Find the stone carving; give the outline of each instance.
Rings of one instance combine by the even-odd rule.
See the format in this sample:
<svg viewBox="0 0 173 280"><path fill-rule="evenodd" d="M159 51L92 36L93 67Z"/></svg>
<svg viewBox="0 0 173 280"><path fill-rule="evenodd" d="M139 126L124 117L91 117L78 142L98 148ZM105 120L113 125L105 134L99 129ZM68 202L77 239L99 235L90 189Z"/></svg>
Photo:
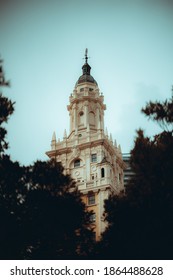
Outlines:
<svg viewBox="0 0 173 280"><path fill-rule="evenodd" d="M74 158L79 157L80 153L80 149L78 147L74 146L73 148L73 152L72 155Z"/></svg>

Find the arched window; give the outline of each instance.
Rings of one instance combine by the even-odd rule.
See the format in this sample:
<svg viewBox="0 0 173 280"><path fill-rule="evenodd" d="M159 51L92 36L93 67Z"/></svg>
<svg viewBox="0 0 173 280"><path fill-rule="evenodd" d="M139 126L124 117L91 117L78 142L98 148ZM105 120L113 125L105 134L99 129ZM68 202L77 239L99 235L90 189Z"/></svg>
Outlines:
<svg viewBox="0 0 173 280"><path fill-rule="evenodd" d="M76 159L74 162L74 167L79 167L80 165L80 159Z"/></svg>
<svg viewBox="0 0 173 280"><path fill-rule="evenodd" d="M95 125L95 114L92 112L90 112L89 115L89 122L91 125Z"/></svg>
<svg viewBox="0 0 173 280"><path fill-rule="evenodd" d="M105 176L105 169L103 168L101 168L101 178L104 178Z"/></svg>
<svg viewBox="0 0 173 280"><path fill-rule="evenodd" d="M79 123L78 121L79 125L80 125L84 123L84 113L81 111L78 116L78 117Z"/></svg>

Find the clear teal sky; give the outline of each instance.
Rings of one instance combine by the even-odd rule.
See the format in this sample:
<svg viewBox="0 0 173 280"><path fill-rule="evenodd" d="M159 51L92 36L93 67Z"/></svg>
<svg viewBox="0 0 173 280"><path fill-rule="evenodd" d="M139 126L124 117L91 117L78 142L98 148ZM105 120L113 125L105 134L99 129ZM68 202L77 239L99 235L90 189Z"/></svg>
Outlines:
<svg viewBox="0 0 173 280"><path fill-rule="evenodd" d="M8 138L10 145L9 152L14 160L18 160L23 164L29 164L38 159L47 159L45 152L50 149L50 143L54 130L58 138L62 139L65 127L69 131L69 116L66 107L69 101L69 97L81 72L85 48L89 48L89 63L92 68L91 73L99 85L100 91L104 94L107 107L105 114L105 125L122 148L122 152L129 152L133 145L136 129L142 127L148 136L158 132L157 126L148 121L140 112L141 107L149 100L163 100L171 95L171 87L173 83L173 1L161 0L113 0L95 0L90 1L74 0L41 0L33 1L8 0L0 2L0 53L4 60L6 78L11 80L11 88L3 92L16 102L15 111L8 124Z"/></svg>

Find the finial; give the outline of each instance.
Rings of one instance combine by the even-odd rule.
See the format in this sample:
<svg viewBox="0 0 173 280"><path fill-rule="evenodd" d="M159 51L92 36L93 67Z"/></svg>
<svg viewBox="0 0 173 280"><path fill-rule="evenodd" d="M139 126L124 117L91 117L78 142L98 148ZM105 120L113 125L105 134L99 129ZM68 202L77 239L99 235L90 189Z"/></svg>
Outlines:
<svg viewBox="0 0 173 280"><path fill-rule="evenodd" d="M88 50L86 47L85 54L85 56L84 60L85 58L85 63L82 67L83 73L83 75L90 75L90 72L91 68L89 64L88 63L88 57L89 59L88 54Z"/></svg>
<svg viewBox="0 0 173 280"><path fill-rule="evenodd" d="M66 139L67 137L67 133L65 128L64 133L64 137L62 138Z"/></svg>
<svg viewBox="0 0 173 280"><path fill-rule="evenodd" d="M85 52L85 62L87 65L88 59L88 49L86 47Z"/></svg>
<svg viewBox="0 0 173 280"><path fill-rule="evenodd" d="M52 138L51 145L52 150L55 150L56 148L56 135L54 131Z"/></svg>
<svg viewBox="0 0 173 280"><path fill-rule="evenodd" d="M110 140L113 144L112 134L110 132Z"/></svg>
<svg viewBox="0 0 173 280"><path fill-rule="evenodd" d="M114 146L117 147L117 143L115 139L114 142Z"/></svg>
<svg viewBox="0 0 173 280"><path fill-rule="evenodd" d="M121 154L121 147L119 143L118 148L118 149Z"/></svg>
<svg viewBox="0 0 173 280"><path fill-rule="evenodd" d="M55 132L53 132L52 141L56 141L56 136Z"/></svg>

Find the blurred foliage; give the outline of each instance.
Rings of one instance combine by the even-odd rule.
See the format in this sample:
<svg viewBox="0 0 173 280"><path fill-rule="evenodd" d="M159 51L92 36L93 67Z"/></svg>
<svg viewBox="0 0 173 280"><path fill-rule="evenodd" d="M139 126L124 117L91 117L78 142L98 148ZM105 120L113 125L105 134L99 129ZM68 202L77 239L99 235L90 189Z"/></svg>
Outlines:
<svg viewBox="0 0 173 280"><path fill-rule="evenodd" d="M173 259L173 253L173 175L173 132L170 128L173 120L173 98L162 103L158 102L151 102L141 111L151 119L161 125L164 130L159 134L151 138L145 136L143 130L138 130L134 146L131 152L131 160L130 158L131 167L135 175L131 179L124 192L119 195L112 195L105 203L105 219L108 223L108 227L102 236L102 240L98 246L96 254L97 258L110 259Z"/></svg>

